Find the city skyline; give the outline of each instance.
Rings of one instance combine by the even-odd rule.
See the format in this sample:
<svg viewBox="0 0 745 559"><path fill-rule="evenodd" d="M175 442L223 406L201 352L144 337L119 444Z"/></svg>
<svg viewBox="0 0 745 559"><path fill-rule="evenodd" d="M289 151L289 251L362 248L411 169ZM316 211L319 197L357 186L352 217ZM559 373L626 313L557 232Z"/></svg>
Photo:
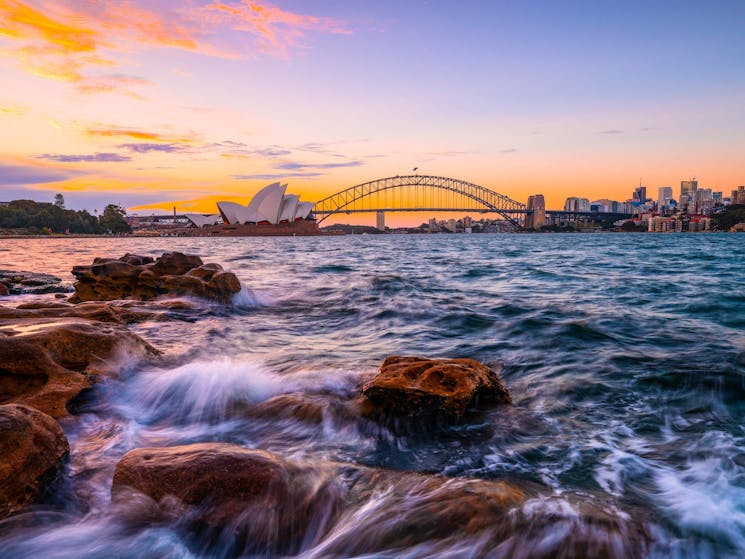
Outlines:
<svg viewBox="0 0 745 559"><path fill-rule="evenodd" d="M281 179L306 200L316 200L356 183L411 171L462 178L525 202L530 194L543 193L547 207L561 209L567 197L626 200L640 177L653 199L660 186L671 186L677 198L679 182L696 176L701 187L728 193L744 182L745 74L738 70L745 48L745 7L741 2L629 4L588 8L580 3L532 3L519 6L435 2L397 3L207 1L203 2L89 2L0 0L0 65L5 86L0 96L0 199L27 198L50 201L60 191L73 208L101 208L109 201L145 211L168 210L214 212L217 199L245 203L265 184ZM414 216L387 220L418 221Z"/></svg>

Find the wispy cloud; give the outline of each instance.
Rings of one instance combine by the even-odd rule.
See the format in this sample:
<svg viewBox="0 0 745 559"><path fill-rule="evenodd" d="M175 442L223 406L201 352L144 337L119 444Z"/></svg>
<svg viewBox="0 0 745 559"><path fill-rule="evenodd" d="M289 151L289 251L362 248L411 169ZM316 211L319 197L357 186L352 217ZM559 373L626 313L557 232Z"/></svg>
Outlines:
<svg viewBox="0 0 745 559"><path fill-rule="evenodd" d="M124 143L117 146L118 148L127 150L138 153L160 152L169 153L179 153L185 151L188 147L183 145L170 143L165 144L155 143Z"/></svg>
<svg viewBox="0 0 745 559"><path fill-rule="evenodd" d="M428 152L426 155L434 156L439 157L451 157L463 155L468 155L472 153L467 151L453 150L443 150L441 151Z"/></svg>
<svg viewBox="0 0 745 559"><path fill-rule="evenodd" d="M45 154L37 156L38 159L43 159L66 163L81 162L121 162L132 161L131 157L113 153L94 153L96 154L78 155L54 154Z"/></svg>
<svg viewBox="0 0 745 559"><path fill-rule="evenodd" d="M13 116L21 116L25 114L28 110L26 107L14 105L0 105L0 115Z"/></svg>
<svg viewBox="0 0 745 559"><path fill-rule="evenodd" d="M506 148L499 150L499 152L505 154L514 153L518 152L518 149L516 148Z"/></svg>
<svg viewBox="0 0 745 559"><path fill-rule="evenodd" d="M623 131L618 129L607 129L609 130L604 130L599 133L601 134L610 135L614 135L623 134Z"/></svg>
<svg viewBox="0 0 745 559"><path fill-rule="evenodd" d="M79 171L71 171L32 166L20 164L16 165L12 164L0 164L0 186L22 186L65 181L82 173Z"/></svg>
<svg viewBox="0 0 745 559"><path fill-rule="evenodd" d="M102 125L88 128L84 131L88 136L97 137L119 138L123 137L138 140L144 140L150 142L157 142L167 144L189 144L197 140L193 134L183 136L171 135L145 130L115 126L108 126Z"/></svg>
<svg viewBox="0 0 745 559"><path fill-rule="evenodd" d="M247 33L256 39L256 46L262 53L276 56L287 57L290 49L304 46L304 40L310 32L345 34L352 33L343 23L331 18L319 17L286 11L269 3L260 3L254 0L241 0L239 1L218 1L210 4L204 8L205 13L211 15L211 21L228 24L234 30Z"/></svg>
<svg viewBox="0 0 745 559"><path fill-rule="evenodd" d="M251 0L214 2L205 6L195 6L190 3L149 2L144 0L48 0L39 8L25 0L0 0L0 35L12 41L17 46L2 50L0 54L15 57L27 71L43 77L77 83L79 92L88 93L120 91L135 96L130 87L143 85L143 82L91 75L90 68L117 65L118 54L151 48L168 47L213 56L239 58L259 52L275 56L286 57L291 49L302 47L305 37L311 33L349 33L344 25L336 20L291 12L270 4ZM230 44L242 44L245 50L233 53L219 45L229 33L251 37L251 41L230 41Z"/></svg>
<svg viewBox="0 0 745 559"><path fill-rule="evenodd" d="M276 169L290 170L309 169L329 169L349 167L356 167L364 165L364 162L357 160L353 161L334 163L317 163L295 162L286 162L275 165Z"/></svg>
<svg viewBox="0 0 745 559"><path fill-rule="evenodd" d="M264 174L260 173L256 174L248 174L232 175L232 178L236 180L272 180L288 178L309 178L322 176L324 173L316 172L291 172L289 173L279 173L271 174L273 173Z"/></svg>

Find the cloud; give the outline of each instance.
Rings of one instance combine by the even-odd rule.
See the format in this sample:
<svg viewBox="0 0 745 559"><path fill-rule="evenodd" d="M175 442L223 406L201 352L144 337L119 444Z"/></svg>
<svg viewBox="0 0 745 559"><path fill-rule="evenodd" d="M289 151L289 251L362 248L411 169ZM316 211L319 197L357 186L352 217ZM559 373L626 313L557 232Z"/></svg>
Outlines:
<svg viewBox="0 0 745 559"><path fill-rule="evenodd" d="M160 152L171 153L177 153L185 151L187 147L183 145L170 143L166 144L152 143L126 143L124 144L119 144L117 147L121 149L126 149L138 153Z"/></svg>
<svg viewBox="0 0 745 559"><path fill-rule="evenodd" d="M171 48L226 58L242 58L259 52L275 56L287 57L290 50L307 46L302 43L309 33L349 33L342 23L332 19L286 11L271 4L245 0L214 2L204 6L185 2L171 3L140 0L47 0L38 10L31 2L22 0L0 0L0 36L11 40L17 47L3 50L0 54L16 58L27 72L47 78L82 84L79 90L84 93L122 91L131 95L127 84L117 80L103 80L90 74L90 67L117 66L116 55L152 48ZM221 45L241 45L241 51L232 51ZM253 40L245 41L246 34Z"/></svg>
<svg viewBox="0 0 745 559"><path fill-rule="evenodd" d="M6 105L4 106L0 105L0 115L15 116L22 116L29 110L25 107L13 105Z"/></svg>
<svg viewBox="0 0 745 559"><path fill-rule="evenodd" d="M609 130L604 130L599 133L601 134L612 135L623 134L623 130L613 129L607 129Z"/></svg>
<svg viewBox="0 0 745 559"><path fill-rule="evenodd" d="M217 149L223 151L222 155L227 157L234 156L256 156L266 158L275 158L285 156L291 154L291 150L278 146L253 147L241 142L229 140L224 141L211 144L207 147Z"/></svg>
<svg viewBox="0 0 745 559"><path fill-rule="evenodd" d="M364 165L364 162L356 160L352 161L337 163L325 163L319 164L295 162L286 162L275 165L276 169L288 170L311 169L329 169L349 167L356 167Z"/></svg>
<svg viewBox="0 0 745 559"><path fill-rule="evenodd" d="M156 142L174 144L187 144L191 143L196 139L192 136L175 136L162 134L158 132L114 126L103 126L89 128L84 132L91 137L107 137L111 138L124 137L139 140L146 140L150 142Z"/></svg>
<svg viewBox="0 0 745 559"><path fill-rule="evenodd" d="M272 180L288 178L309 178L322 176L324 173L314 172L293 172L289 173L263 174L250 174L232 175L232 178L236 180Z"/></svg>
<svg viewBox="0 0 745 559"><path fill-rule="evenodd" d="M0 164L0 186L21 186L57 182L64 181L81 174L81 172L46 168L27 165Z"/></svg>
<svg viewBox="0 0 745 559"><path fill-rule="evenodd" d="M441 157L450 157L464 155L469 155L472 153L467 151L449 150L429 152L426 155Z"/></svg>
<svg viewBox="0 0 745 559"><path fill-rule="evenodd" d="M75 162L119 162L132 161L131 157L113 153L94 153L96 154L80 155L50 154L45 154L37 156L38 159L43 159L66 163Z"/></svg>
<svg viewBox="0 0 745 559"><path fill-rule="evenodd" d="M290 49L304 46L303 41L308 33L315 32L338 34L350 34L351 32L343 23L334 19L290 12L268 3L262 4L252 0L229 1L218 1L208 5L204 9L206 15L211 16L212 21L226 24L234 30L247 33L256 39L256 46L260 52L286 58Z"/></svg>
<svg viewBox="0 0 745 559"><path fill-rule="evenodd" d="M506 154L519 152L517 148L504 148L506 149L502 149L501 148L500 153Z"/></svg>

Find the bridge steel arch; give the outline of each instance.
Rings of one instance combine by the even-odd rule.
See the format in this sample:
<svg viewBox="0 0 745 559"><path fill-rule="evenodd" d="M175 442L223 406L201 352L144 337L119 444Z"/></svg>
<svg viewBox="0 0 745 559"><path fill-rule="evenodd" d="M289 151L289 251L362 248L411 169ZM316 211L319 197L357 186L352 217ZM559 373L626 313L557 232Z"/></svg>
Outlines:
<svg viewBox="0 0 745 559"><path fill-rule="evenodd" d="M469 182L447 177L424 175L405 175L378 179L356 185L316 202L313 212L316 216L321 216L319 223L331 216L340 213L356 213L380 211L465 211L495 212L512 223L518 228L523 227L520 218L528 212L526 205L489 189ZM471 202L460 207L438 207L436 191L443 191L466 199ZM398 189L400 195L398 205L392 195L392 205L385 204L383 208L368 203L372 198L391 191L395 194ZM407 200L414 199L414 205L407 205L403 200L403 194L408 194ZM427 200L434 202L428 204Z"/></svg>

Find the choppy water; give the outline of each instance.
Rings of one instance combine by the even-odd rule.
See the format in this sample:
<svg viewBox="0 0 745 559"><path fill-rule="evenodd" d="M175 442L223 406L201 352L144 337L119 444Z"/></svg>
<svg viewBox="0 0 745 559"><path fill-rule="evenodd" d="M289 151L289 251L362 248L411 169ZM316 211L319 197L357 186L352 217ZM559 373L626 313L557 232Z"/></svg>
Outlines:
<svg viewBox="0 0 745 559"><path fill-rule="evenodd" d="M197 312L184 311L183 320L135 325L133 329L175 359L173 369L130 371L122 380L103 383L77 417L63 422L73 451L62 489L22 521L0 523L0 557L180 557L221 556L220 550L198 553L166 525L125 531L108 520L110 481L116 461L130 448L225 440L295 458L330 459L395 469L538 483L552 496L583 492L611 502L620 512L643 515L653 538L648 557L744 557L745 545L745 237L733 235L462 235L301 238L0 240L0 267L55 273L69 279L71 265L89 263L94 256L120 256L126 252L157 255L168 249L196 253L235 272L248 288L237 310L206 304ZM327 418L318 426L283 418L235 419L229 409L236 399L252 407L279 393L298 392L350 397L361 382L371 377L384 357L396 353L475 358L501 368L515 404L499 408L435 437L398 436L383 429L363 429ZM445 557L500 554L463 541L415 546L407 550L378 550L376 556ZM303 550L306 556L323 556L320 547Z"/></svg>

